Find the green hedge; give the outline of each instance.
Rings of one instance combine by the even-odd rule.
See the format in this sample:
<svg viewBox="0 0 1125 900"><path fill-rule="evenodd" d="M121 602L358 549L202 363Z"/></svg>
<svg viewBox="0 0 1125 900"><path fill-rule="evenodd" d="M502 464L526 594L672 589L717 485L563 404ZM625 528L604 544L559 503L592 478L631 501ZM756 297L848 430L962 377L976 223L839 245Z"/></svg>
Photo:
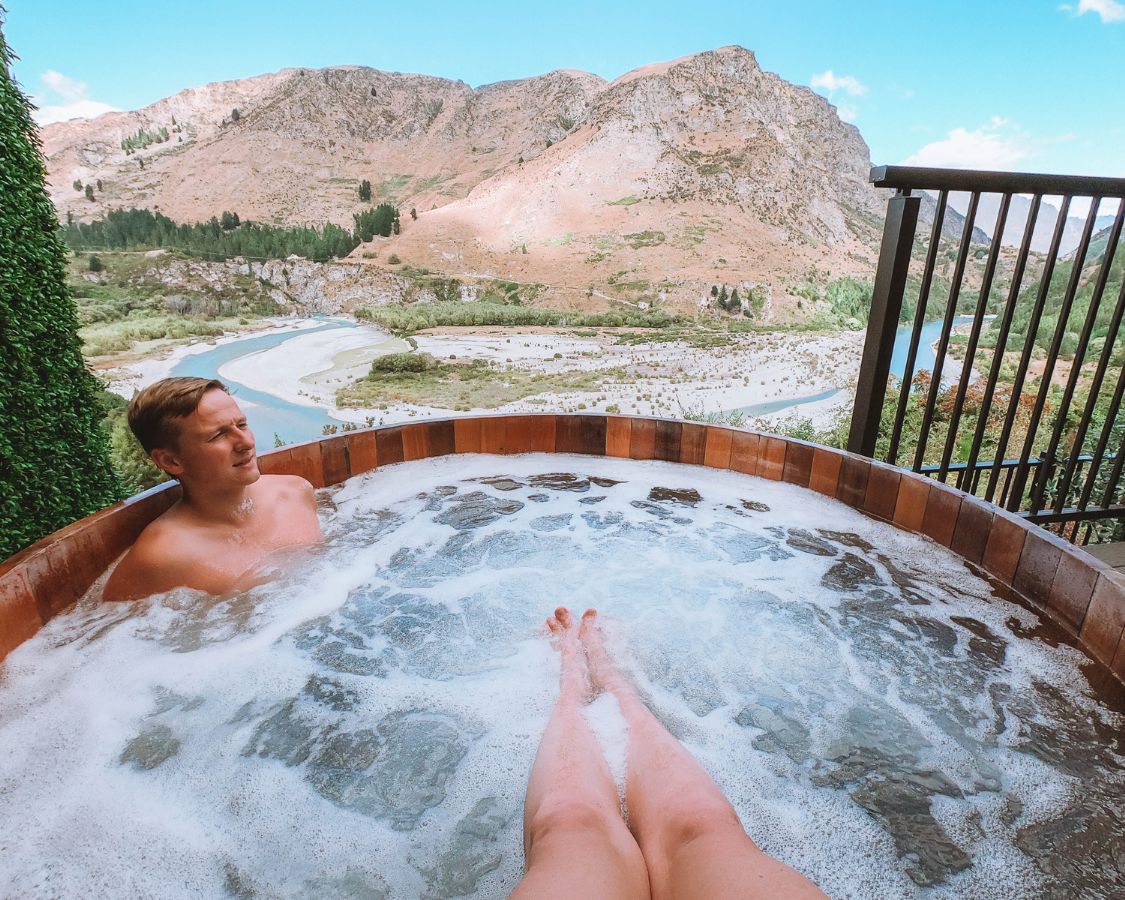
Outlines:
<svg viewBox="0 0 1125 900"><path fill-rule="evenodd" d="M120 498L123 492L108 460L105 435L98 426L104 414L95 399L98 383L86 369L80 351L76 307L65 283L64 250L56 235L57 218L45 188L45 165L27 101L9 74L11 54L0 31L0 313L0 559L6 558L39 538Z"/></svg>

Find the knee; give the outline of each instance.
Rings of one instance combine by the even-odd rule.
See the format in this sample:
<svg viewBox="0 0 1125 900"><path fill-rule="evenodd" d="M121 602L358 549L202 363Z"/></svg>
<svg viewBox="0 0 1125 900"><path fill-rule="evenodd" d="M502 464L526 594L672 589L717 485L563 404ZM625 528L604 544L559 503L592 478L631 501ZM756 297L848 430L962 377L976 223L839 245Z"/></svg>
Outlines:
<svg viewBox="0 0 1125 900"><path fill-rule="evenodd" d="M731 803L718 791L687 791L673 800L664 810L662 834L662 842L669 853L707 838L735 834L746 835L740 820Z"/></svg>
<svg viewBox="0 0 1125 900"><path fill-rule="evenodd" d="M538 843L564 836L594 833L607 834L615 828L623 828L623 823L618 810L610 809L607 804L585 799L546 798L527 823L527 846L529 850Z"/></svg>

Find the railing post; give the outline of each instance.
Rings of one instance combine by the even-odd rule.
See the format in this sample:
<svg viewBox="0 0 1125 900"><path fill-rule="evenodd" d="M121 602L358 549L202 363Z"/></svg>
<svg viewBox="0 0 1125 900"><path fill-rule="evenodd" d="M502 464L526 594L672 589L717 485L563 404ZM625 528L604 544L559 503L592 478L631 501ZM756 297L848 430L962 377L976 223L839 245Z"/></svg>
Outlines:
<svg viewBox="0 0 1125 900"><path fill-rule="evenodd" d="M874 457L892 355L911 259L921 198L910 196L910 189L901 190L889 201L865 343L863 351L848 441L848 451L870 457Z"/></svg>

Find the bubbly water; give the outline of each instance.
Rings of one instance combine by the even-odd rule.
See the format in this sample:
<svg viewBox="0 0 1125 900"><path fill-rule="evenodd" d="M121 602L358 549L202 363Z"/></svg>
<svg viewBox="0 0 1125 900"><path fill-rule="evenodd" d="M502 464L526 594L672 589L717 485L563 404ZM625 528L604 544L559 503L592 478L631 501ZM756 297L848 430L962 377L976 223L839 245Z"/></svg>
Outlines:
<svg viewBox="0 0 1125 900"><path fill-rule="evenodd" d="M1035 639L1036 615L998 599L949 552L805 490L732 473L653 462L531 455L519 457L450 457L385 468L320 494L326 542L289 574L223 603L186 590L124 606L98 605L92 596L53 621L0 665L0 896L16 898L387 898L506 897L522 875L522 804L528 773L557 694L558 662L541 625L556 605L603 610L611 648L662 722L691 749L732 800L753 840L840 898L1122 897L1125 854L1121 719L1093 698L1075 650ZM624 777L624 724L612 698L601 697L587 713L618 779Z"/></svg>

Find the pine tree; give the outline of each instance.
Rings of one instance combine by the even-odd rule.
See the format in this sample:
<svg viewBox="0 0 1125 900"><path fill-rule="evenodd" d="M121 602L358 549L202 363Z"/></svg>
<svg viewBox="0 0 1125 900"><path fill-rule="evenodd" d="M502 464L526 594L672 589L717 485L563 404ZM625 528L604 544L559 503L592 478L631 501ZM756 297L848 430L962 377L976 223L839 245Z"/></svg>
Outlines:
<svg viewBox="0 0 1125 900"><path fill-rule="evenodd" d="M358 191L359 199L364 202L370 202L372 194L370 180L364 179L360 184Z"/></svg>
<svg viewBox="0 0 1125 900"><path fill-rule="evenodd" d="M44 536L119 499L122 490L109 462L105 435L98 425L102 416L96 400L97 383L86 368L79 348L77 310L66 284L64 249L56 234L58 223L45 186L45 165L27 101L10 75L11 53L0 30L0 184L4 184L4 202L0 206L0 423L0 560Z"/></svg>
<svg viewBox="0 0 1125 900"><path fill-rule="evenodd" d="M725 284L721 286L721 288L718 297L718 303L721 308L727 309L728 295Z"/></svg>

